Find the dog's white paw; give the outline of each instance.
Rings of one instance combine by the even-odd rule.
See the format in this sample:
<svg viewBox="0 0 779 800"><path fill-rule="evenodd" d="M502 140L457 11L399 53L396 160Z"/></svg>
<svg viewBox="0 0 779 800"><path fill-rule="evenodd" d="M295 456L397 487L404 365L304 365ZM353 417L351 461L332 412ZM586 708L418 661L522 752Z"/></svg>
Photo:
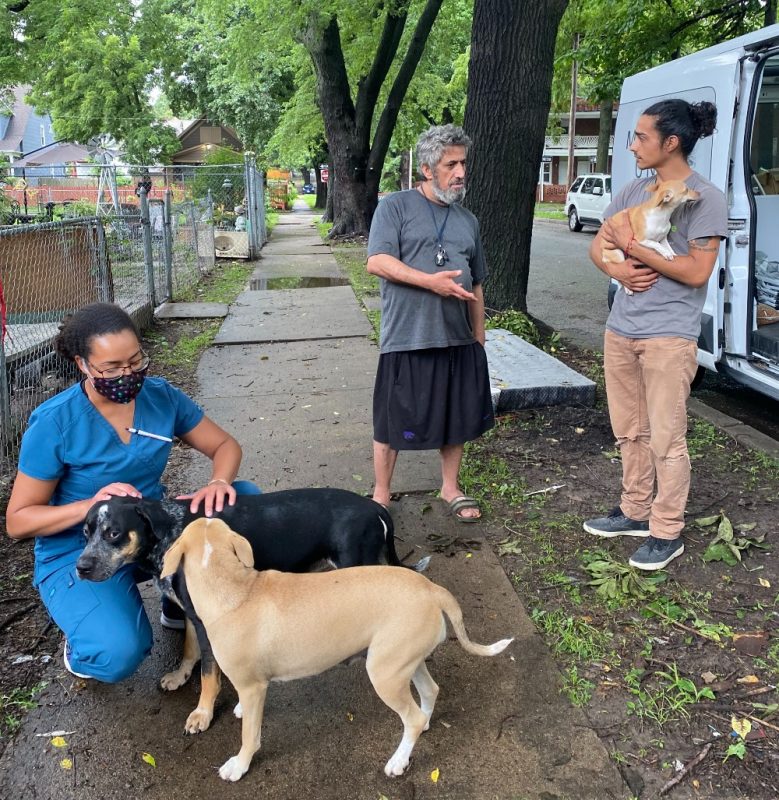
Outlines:
<svg viewBox="0 0 779 800"><path fill-rule="evenodd" d="M233 712L235 717L238 719L242 719L243 714L242 707L241 703L239 701L234 708Z"/></svg>
<svg viewBox="0 0 779 800"><path fill-rule="evenodd" d="M401 776L405 771L409 763L409 757L405 756L399 756L396 752L390 759L385 766L384 771L387 776L392 777Z"/></svg>
<svg viewBox="0 0 779 800"><path fill-rule="evenodd" d="M169 691L173 691L178 689L185 684L190 679L192 672L192 668L181 668L165 674L160 681L160 685L163 690Z"/></svg>
<svg viewBox="0 0 779 800"><path fill-rule="evenodd" d="M248 765L243 765L238 756L233 756L225 762L219 770L219 775L223 780L235 782L239 780L248 770Z"/></svg>
<svg viewBox="0 0 779 800"><path fill-rule="evenodd" d="M204 731L208 729L213 717L213 711L199 707L197 707L188 717L185 724L185 733L190 734L196 734Z"/></svg>

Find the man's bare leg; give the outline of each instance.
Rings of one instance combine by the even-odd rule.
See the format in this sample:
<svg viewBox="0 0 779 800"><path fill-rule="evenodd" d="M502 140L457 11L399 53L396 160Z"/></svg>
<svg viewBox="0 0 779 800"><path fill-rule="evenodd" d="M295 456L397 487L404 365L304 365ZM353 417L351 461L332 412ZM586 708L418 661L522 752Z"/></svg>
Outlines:
<svg viewBox="0 0 779 800"><path fill-rule="evenodd" d="M373 500L385 506L389 507L391 490L390 486L398 453L387 444L373 441L373 454L375 481L373 496Z"/></svg>
<svg viewBox="0 0 779 800"><path fill-rule="evenodd" d="M448 502L464 494L459 485L459 472L464 450L464 445L446 445L440 449L442 474L442 487L440 493L442 499ZM458 512L461 517L481 517L481 511L475 508L465 508Z"/></svg>

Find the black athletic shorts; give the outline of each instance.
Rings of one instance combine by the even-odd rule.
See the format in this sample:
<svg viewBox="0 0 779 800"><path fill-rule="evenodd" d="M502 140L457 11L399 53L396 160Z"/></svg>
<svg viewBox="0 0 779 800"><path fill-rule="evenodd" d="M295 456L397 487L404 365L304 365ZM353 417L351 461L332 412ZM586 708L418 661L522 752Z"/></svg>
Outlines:
<svg viewBox="0 0 779 800"><path fill-rule="evenodd" d="M374 440L397 450L417 450L438 449L445 445L458 445L475 439L495 425L486 354L482 345L475 342L469 345L388 353L380 355L373 397Z"/></svg>

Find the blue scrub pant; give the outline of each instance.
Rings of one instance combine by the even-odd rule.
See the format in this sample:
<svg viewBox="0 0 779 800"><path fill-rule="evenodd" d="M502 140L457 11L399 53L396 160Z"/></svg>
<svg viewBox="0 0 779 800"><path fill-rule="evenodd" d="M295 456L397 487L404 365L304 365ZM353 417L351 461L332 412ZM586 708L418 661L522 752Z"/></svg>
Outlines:
<svg viewBox="0 0 779 800"><path fill-rule="evenodd" d="M137 571L133 565L124 566L105 582L95 582L78 579L75 565L81 553L80 549L60 557L51 573L38 584L40 596L52 619L64 634L69 648L69 662L74 671L108 683L118 682L130 676L150 652L153 642L151 626L144 609L140 593L136 585ZM234 481L233 486L238 494L257 495L262 491L253 483L246 481Z"/></svg>

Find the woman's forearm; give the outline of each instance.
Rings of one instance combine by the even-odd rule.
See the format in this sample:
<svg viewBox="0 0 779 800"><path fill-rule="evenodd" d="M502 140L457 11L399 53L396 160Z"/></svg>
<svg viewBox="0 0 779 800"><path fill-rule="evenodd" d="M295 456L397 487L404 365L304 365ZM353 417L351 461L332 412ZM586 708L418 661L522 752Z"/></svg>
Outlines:
<svg viewBox="0 0 779 800"><path fill-rule="evenodd" d="M6 529L10 538L20 540L41 536L47 536L59 533L74 525L83 522L89 509L93 502L93 497L83 500L59 506L43 505L32 505L16 510L9 509L6 516Z"/></svg>

